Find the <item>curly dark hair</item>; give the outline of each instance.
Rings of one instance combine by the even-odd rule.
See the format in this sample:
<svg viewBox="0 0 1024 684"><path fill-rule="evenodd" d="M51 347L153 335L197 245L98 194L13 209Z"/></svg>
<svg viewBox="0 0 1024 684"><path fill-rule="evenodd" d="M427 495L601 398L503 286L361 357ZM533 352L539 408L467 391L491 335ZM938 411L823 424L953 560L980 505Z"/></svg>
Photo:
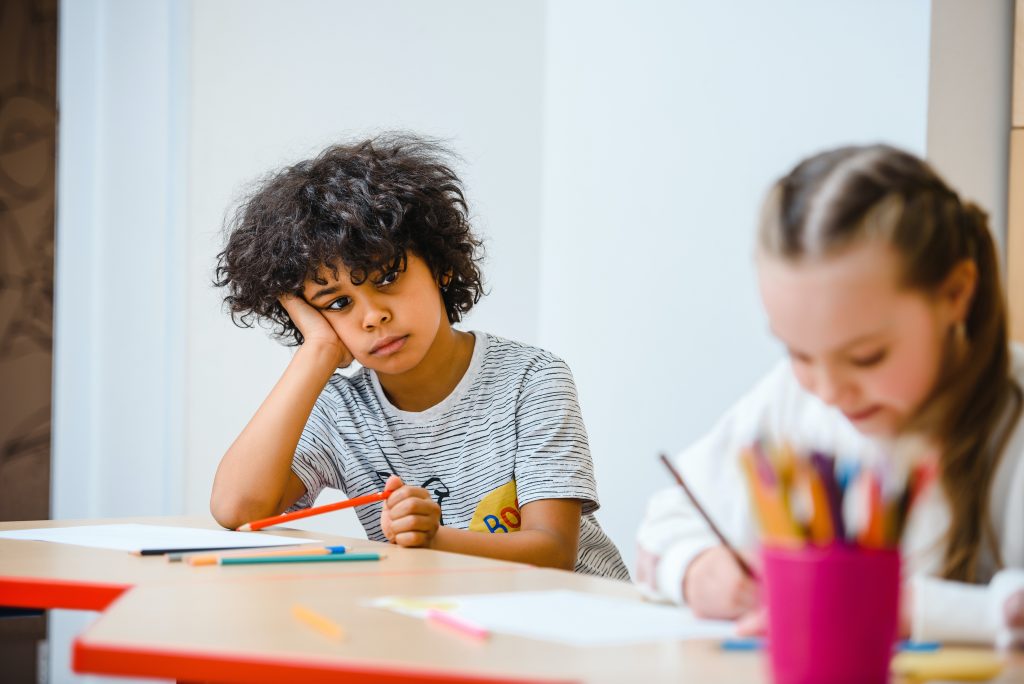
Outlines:
<svg viewBox="0 0 1024 684"><path fill-rule="evenodd" d="M437 282L448 281L441 291L449 322L457 322L482 297L481 241L472 234L462 183L449 164L454 155L440 144L407 133L388 133L358 143L332 145L315 158L300 162L263 178L226 221L227 244L217 257L215 286L229 288L224 301L236 325L251 328L258 321L288 345L302 344L302 336L277 300L283 294L300 294L307 279L324 284L318 273L324 266L338 273L336 264L341 261L357 286L376 273L404 269L409 250L425 261Z"/></svg>

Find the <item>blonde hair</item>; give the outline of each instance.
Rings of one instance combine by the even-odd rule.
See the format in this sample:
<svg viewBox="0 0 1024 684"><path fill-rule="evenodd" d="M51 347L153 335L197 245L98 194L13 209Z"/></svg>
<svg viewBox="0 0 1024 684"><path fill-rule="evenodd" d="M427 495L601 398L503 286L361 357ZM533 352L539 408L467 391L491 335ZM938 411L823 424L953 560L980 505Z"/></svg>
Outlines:
<svg viewBox="0 0 1024 684"><path fill-rule="evenodd" d="M879 145L833 149L804 160L771 188L763 208L758 238L760 252L790 262L831 256L856 243L880 238L896 249L903 262L902 286L929 294L935 292L957 264L970 259L977 267L978 281L964 325L970 351L946 366L926 403L905 429L905 434L923 434L941 443L940 480L951 507L952 521L947 535L942 574L947 579L977 582L981 552L987 548L997 567L1003 565L988 506L993 476L1011 430L1021 413L1022 390L1011 374L1006 310L997 254L985 213L972 202L962 201L925 161L895 148Z"/></svg>

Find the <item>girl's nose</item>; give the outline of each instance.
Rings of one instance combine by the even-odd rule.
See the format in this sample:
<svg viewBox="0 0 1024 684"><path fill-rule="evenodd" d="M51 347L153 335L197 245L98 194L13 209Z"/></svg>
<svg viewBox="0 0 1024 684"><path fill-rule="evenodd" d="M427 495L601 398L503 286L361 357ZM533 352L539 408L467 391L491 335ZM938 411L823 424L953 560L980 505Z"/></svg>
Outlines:
<svg viewBox="0 0 1024 684"><path fill-rule="evenodd" d="M846 382L836 370L825 365L822 365L816 370L814 382L815 383L814 392L822 401L831 406L835 406L841 402L844 396L846 389Z"/></svg>

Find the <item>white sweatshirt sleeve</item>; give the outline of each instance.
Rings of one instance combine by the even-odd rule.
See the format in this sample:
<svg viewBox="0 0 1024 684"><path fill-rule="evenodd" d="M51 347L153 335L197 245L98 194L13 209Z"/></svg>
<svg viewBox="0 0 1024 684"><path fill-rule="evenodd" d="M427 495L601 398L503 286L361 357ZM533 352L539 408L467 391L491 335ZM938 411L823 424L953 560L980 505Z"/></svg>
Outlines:
<svg viewBox="0 0 1024 684"><path fill-rule="evenodd" d="M1005 624L1004 605L1008 597L1013 593L1024 589L1024 570L1014 568L999 571L988 585L975 585L919 575L912 578L912 638L921 641L938 641L948 643L973 643L990 645L1006 639L1008 630Z"/></svg>

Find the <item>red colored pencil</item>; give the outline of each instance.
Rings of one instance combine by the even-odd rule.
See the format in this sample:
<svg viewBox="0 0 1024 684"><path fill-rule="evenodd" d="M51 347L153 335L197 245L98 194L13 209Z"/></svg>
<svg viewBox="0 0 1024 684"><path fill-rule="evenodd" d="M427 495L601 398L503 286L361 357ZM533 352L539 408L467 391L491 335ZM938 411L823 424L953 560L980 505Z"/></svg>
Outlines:
<svg viewBox="0 0 1024 684"><path fill-rule="evenodd" d="M238 527L236 531L257 531L261 529L294 520L329 512L363 505L385 500L391 494L390 490L383 492L373 493L347 500L270 517L250 522Z"/></svg>

